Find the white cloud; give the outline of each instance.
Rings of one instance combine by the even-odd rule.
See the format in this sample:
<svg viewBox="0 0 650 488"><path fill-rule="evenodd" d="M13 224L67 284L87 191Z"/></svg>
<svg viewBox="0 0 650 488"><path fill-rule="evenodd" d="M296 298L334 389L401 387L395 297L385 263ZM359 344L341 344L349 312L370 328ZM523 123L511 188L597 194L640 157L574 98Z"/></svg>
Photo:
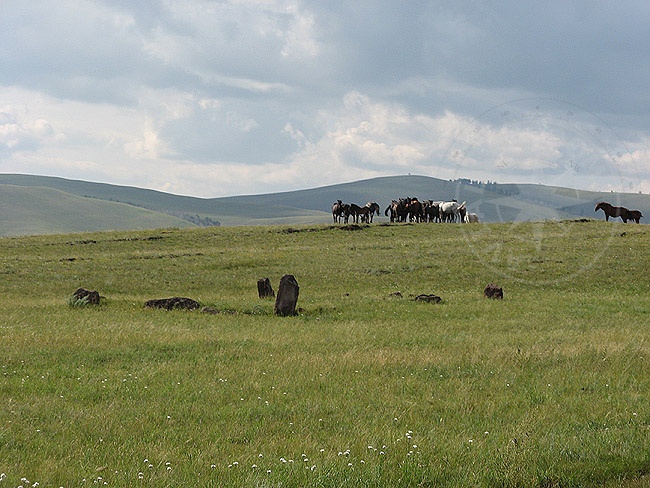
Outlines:
<svg viewBox="0 0 650 488"><path fill-rule="evenodd" d="M624 153L617 157L618 162L629 171L634 172L639 172L645 174L650 174L650 148L646 148Z"/></svg>
<svg viewBox="0 0 650 488"><path fill-rule="evenodd" d="M650 58L642 40L650 27L650 11L639 4L622 9L607 4L556 9L523 7L515 1L488 7L460 3L404 5L398 2L304 2L297 0L167 0L160 2L85 0L60 2L5 0L0 20L0 120L0 170L47 174L150 187L203 196L285 190L375 176L410 172L440 177L603 185L608 181L625 188L650 176L650 139L647 134L649 101L643 84L650 75ZM531 99L548 101L545 118L500 120L498 107L523 107ZM607 129L607 120L625 139L595 134L593 129ZM562 114L588 107L570 120Z"/></svg>

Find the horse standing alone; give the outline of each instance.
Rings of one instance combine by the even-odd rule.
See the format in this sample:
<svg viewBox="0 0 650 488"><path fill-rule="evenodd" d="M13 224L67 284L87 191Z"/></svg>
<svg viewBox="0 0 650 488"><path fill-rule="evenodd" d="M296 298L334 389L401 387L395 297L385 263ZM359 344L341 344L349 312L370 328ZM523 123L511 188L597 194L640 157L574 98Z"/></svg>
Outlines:
<svg viewBox="0 0 650 488"><path fill-rule="evenodd" d="M620 217L625 224L630 217L628 208L623 207L613 206L607 202L599 202L594 209L596 213L599 209L604 211L606 217L606 221L608 221L610 217Z"/></svg>

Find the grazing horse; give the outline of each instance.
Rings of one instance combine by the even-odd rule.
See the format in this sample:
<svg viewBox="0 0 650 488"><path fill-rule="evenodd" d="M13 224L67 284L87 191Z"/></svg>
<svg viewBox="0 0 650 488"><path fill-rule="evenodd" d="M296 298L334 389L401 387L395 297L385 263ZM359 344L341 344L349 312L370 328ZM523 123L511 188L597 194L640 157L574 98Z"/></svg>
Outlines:
<svg viewBox="0 0 650 488"><path fill-rule="evenodd" d="M633 220L638 224L640 220L643 216L641 212L638 210L628 210L628 219Z"/></svg>
<svg viewBox="0 0 650 488"><path fill-rule="evenodd" d="M351 215L350 204L343 204L342 207L342 215L344 219L344 223L348 224L349 216Z"/></svg>
<svg viewBox="0 0 650 488"><path fill-rule="evenodd" d="M380 206L375 202L369 202L363 207L361 207L362 218L362 222L372 223L374 214L380 215Z"/></svg>
<svg viewBox="0 0 650 488"><path fill-rule="evenodd" d="M390 212L390 222L393 222L398 219L398 214L397 209L398 203L396 200L392 200L392 201L385 210L384 215L387 216Z"/></svg>
<svg viewBox="0 0 650 488"><path fill-rule="evenodd" d="M465 207L465 202L459 204L456 200L451 202L444 202L440 204L440 214L442 222L446 221L455 222Z"/></svg>
<svg viewBox="0 0 650 488"><path fill-rule="evenodd" d="M353 221L356 223L360 222L359 221L359 216L364 213L363 207L361 207L353 203L352 202L349 206L349 214L347 214L353 216ZM346 222L347 224L347 220L346 218Z"/></svg>
<svg viewBox="0 0 650 488"><path fill-rule="evenodd" d="M424 205L425 219L425 223L428 219L429 222L441 222L441 218L440 205L444 202L428 200Z"/></svg>
<svg viewBox="0 0 650 488"><path fill-rule="evenodd" d="M406 222L409 211L408 210L408 204L412 199L408 197L406 198L400 198L398 201L397 208L398 222Z"/></svg>
<svg viewBox="0 0 650 488"><path fill-rule="evenodd" d="M340 220L343 216L343 205L344 205L341 200L337 200L332 206L332 214L334 222L336 223L340 222Z"/></svg>
<svg viewBox="0 0 650 488"><path fill-rule="evenodd" d="M479 223L478 215L476 213L472 213L470 212L466 214L465 218L465 222L468 223Z"/></svg>
<svg viewBox="0 0 650 488"><path fill-rule="evenodd" d="M629 217L629 212L630 212L627 208L614 206L606 202L599 202L594 209L596 213L599 209L604 211L606 217L606 221L608 221L610 217L620 217L626 224Z"/></svg>
<svg viewBox="0 0 650 488"><path fill-rule="evenodd" d="M408 211L409 221L412 222L421 222L424 216L423 207L420 201L416 198L411 198L406 205Z"/></svg>

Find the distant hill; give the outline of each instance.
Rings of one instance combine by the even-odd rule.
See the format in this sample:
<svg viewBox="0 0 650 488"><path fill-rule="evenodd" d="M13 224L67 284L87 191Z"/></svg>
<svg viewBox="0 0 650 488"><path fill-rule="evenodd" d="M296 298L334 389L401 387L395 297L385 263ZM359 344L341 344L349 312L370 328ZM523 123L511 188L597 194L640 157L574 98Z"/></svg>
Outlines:
<svg viewBox="0 0 650 488"><path fill-rule="evenodd" d="M102 230L125 230L167 227L195 227L192 223L173 216L121 203L82 197L51 188L43 187L24 187L0 184L0 236L9 236L93 231Z"/></svg>
<svg viewBox="0 0 650 488"><path fill-rule="evenodd" d="M198 225L233 225L306 224L331 222L331 204L338 199L363 205L369 201L377 201L382 209L381 220L386 220L382 212L393 198L413 196L423 199L466 201L470 211L477 213L482 222L541 220L585 217L602 219L604 215L594 213L595 203L603 200L641 210L645 217L643 221L650 221L650 199L649 195L593 192L530 184L481 184L467 180L452 181L422 176L403 176L383 177L310 189L278 193L205 199L171 194L147 189L41 176L13 174L0 174L0 236L116 229L133 229L151 227L184 227Z"/></svg>

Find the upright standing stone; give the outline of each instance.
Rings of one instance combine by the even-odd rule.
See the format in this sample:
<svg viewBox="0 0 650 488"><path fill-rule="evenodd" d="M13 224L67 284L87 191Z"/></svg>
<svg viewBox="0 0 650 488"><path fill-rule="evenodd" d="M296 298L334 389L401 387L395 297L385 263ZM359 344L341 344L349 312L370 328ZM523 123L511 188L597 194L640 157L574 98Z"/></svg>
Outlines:
<svg viewBox="0 0 650 488"><path fill-rule="evenodd" d="M271 285L269 278L260 278L257 283L259 297L260 299L268 297L275 297L275 293Z"/></svg>
<svg viewBox="0 0 650 488"><path fill-rule="evenodd" d="M288 274L283 276L280 281L275 303L274 308L274 314L282 316L295 315L295 310L299 293L299 286L294 276Z"/></svg>

